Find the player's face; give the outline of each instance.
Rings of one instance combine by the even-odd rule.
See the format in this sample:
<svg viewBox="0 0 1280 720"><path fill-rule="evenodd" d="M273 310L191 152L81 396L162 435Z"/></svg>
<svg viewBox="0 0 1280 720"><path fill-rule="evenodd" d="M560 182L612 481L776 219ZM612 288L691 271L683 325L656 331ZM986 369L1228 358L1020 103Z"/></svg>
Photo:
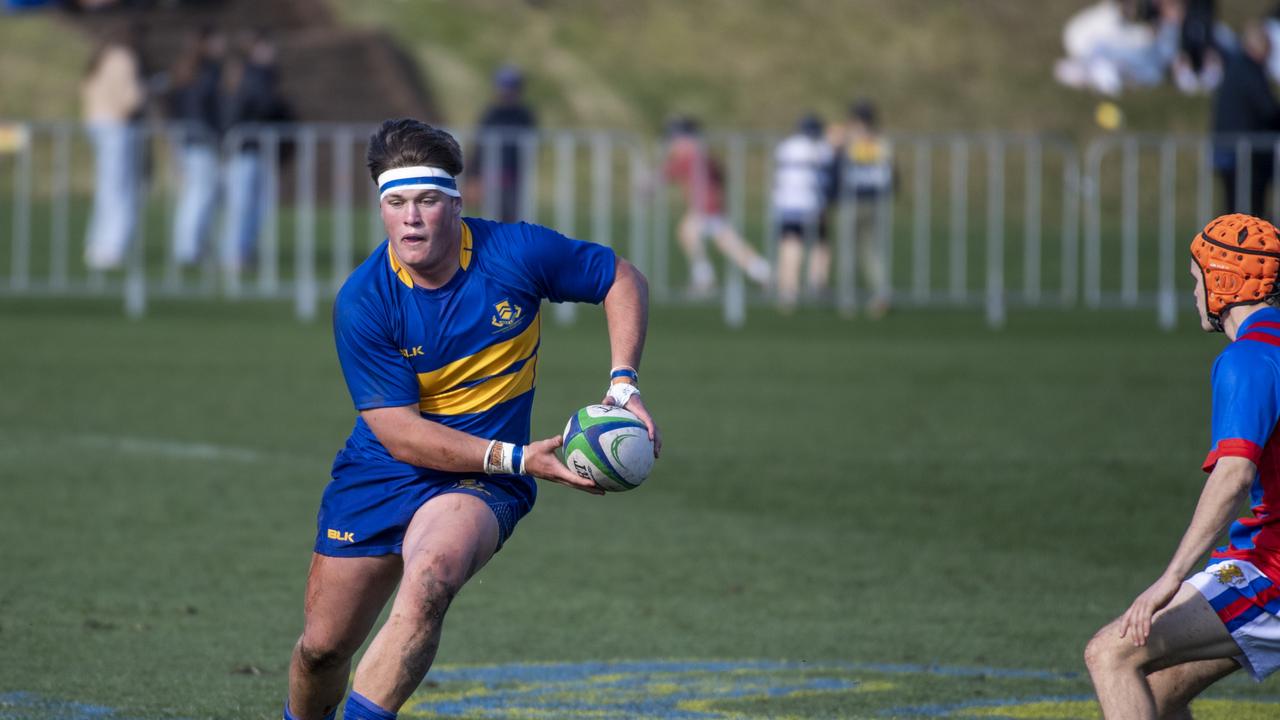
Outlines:
<svg viewBox="0 0 1280 720"><path fill-rule="evenodd" d="M1202 271L1193 259L1190 263L1190 273L1195 281L1194 294L1196 306L1200 319L1200 323L1203 330L1207 332L1213 332L1214 329L1208 318L1206 294L1204 284Z"/></svg>
<svg viewBox="0 0 1280 720"><path fill-rule="evenodd" d="M425 275L433 275L433 270L442 269L452 260L456 261L460 229L461 200L435 190L410 190L402 193L392 192L384 197L380 205L380 212L388 238L400 262Z"/></svg>

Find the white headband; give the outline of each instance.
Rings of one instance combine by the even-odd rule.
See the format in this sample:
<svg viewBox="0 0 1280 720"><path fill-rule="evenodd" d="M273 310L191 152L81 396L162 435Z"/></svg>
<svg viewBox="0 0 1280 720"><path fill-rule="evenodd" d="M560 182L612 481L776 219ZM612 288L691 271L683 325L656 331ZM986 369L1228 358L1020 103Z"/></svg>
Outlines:
<svg viewBox="0 0 1280 720"><path fill-rule="evenodd" d="M454 176L441 168L421 166L390 169L380 174L377 181L380 195L380 200L393 190L411 190L434 189L453 197L461 197Z"/></svg>

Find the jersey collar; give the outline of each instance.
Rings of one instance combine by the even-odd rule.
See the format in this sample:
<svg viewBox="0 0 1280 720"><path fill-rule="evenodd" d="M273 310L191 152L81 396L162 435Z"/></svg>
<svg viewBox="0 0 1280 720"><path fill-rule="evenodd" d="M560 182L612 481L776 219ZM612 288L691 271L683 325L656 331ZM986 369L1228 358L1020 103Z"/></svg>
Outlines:
<svg viewBox="0 0 1280 720"><path fill-rule="evenodd" d="M464 219L461 223L461 239L459 251L459 263L461 271L468 270L473 254L473 235ZM408 271L400 262L388 242L387 249L388 261L393 272L404 285L410 288L416 287Z"/></svg>
<svg viewBox="0 0 1280 720"><path fill-rule="evenodd" d="M1264 307L1264 308L1250 314L1240 325L1236 331L1236 335L1237 339L1244 335L1248 328L1257 322L1262 321L1280 322L1280 308L1272 307Z"/></svg>

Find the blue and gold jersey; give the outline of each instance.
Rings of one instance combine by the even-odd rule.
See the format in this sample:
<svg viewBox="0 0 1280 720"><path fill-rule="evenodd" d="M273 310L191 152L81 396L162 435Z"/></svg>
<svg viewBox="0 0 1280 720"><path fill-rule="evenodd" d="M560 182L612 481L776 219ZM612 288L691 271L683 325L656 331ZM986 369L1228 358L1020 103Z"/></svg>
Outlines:
<svg viewBox="0 0 1280 720"><path fill-rule="evenodd" d="M336 298L333 316L335 341L343 374L357 410L416 405L423 417L476 436L523 444L528 443L540 337L540 307L542 300L600 303L614 281L615 255L608 247L568 238L545 227L523 223L506 224L465 217L462 226L459 271L443 286L435 290L416 287L385 241L351 274ZM379 478L404 478L409 470L415 478L449 480L460 475L413 467L392 458L362 418L358 417L347 443L334 460L333 479L371 482Z"/></svg>

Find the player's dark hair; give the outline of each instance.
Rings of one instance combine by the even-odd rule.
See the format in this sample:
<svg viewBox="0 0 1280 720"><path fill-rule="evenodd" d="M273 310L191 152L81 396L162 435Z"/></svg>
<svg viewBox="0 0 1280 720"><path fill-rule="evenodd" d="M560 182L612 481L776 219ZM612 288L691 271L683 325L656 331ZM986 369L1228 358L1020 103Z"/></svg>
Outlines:
<svg viewBox="0 0 1280 720"><path fill-rule="evenodd" d="M876 107L872 101L866 98L858 98L849 106L849 117L860 121L868 127L873 128L877 127L878 117L878 112Z"/></svg>
<svg viewBox="0 0 1280 720"><path fill-rule="evenodd" d="M366 158L367 166L375 183L379 175L387 170L401 167L422 166L438 167L456 176L462 173L464 166L462 152L457 142L449 133L421 121L409 118L387 120L370 136Z"/></svg>
<svg viewBox="0 0 1280 720"><path fill-rule="evenodd" d="M665 130L665 134L669 137L698 135L702 129L698 119L690 115L680 115L672 118L666 123Z"/></svg>
<svg viewBox="0 0 1280 720"><path fill-rule="evenodd" d="M797 131L811 138L821 138L823 131L823 122L817 114L813 113L807 113L797 122Z"/></svg>

